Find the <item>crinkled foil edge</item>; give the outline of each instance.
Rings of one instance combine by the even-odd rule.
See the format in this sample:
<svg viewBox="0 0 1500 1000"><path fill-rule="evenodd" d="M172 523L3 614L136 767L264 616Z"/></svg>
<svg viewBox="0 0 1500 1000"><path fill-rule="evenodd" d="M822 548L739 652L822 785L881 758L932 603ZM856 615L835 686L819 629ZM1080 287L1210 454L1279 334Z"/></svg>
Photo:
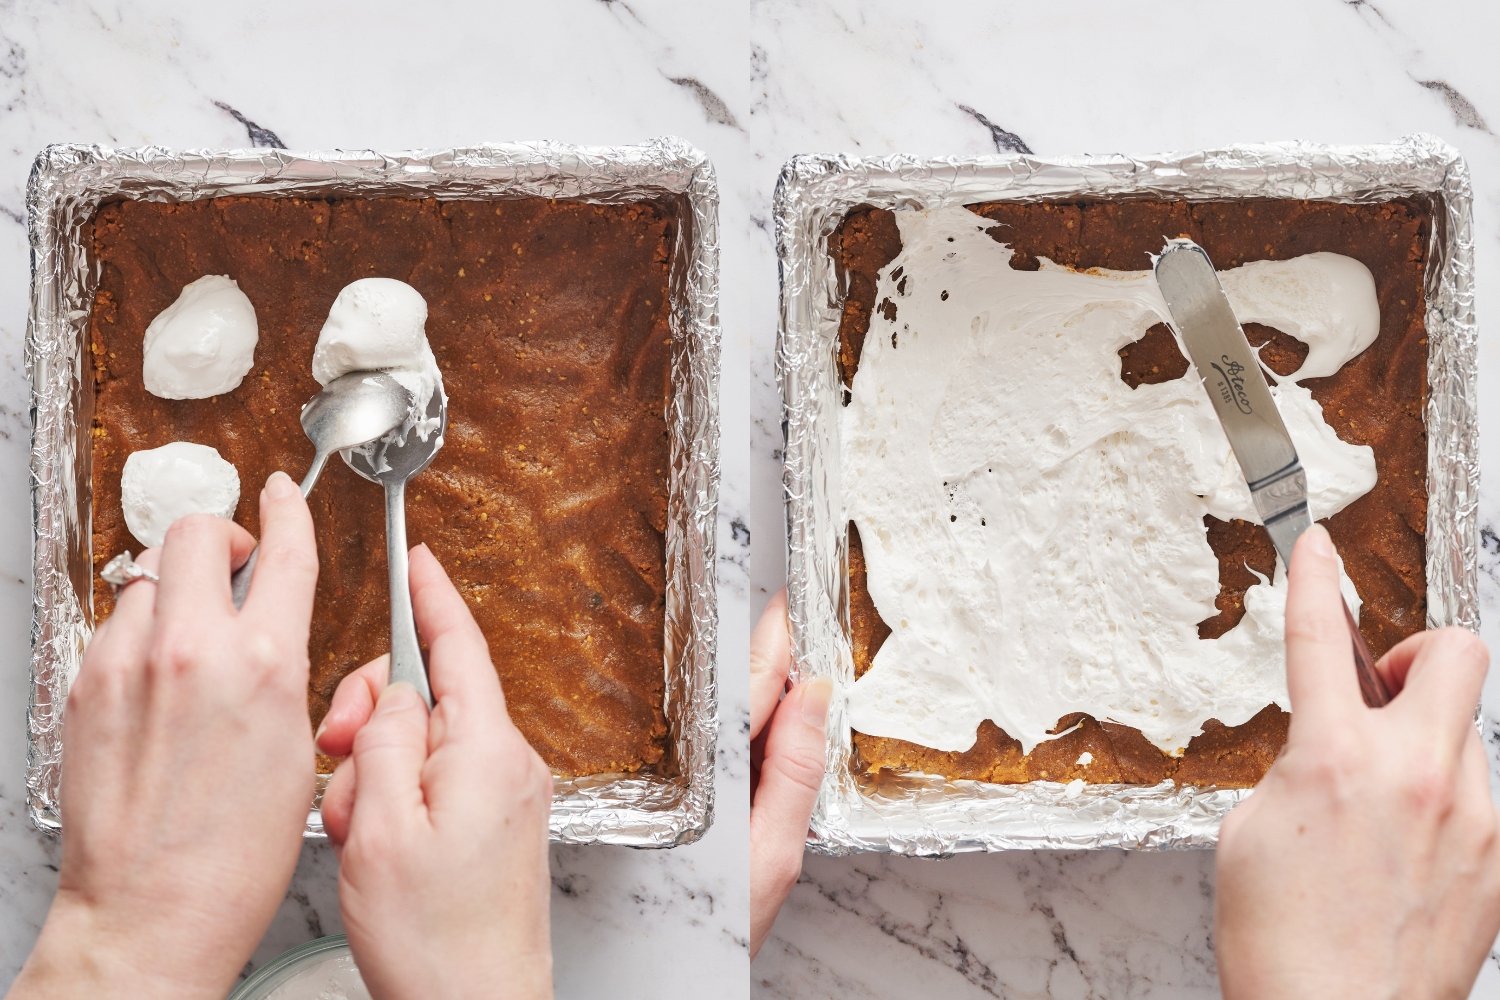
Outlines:
<svg viewBox="0 0 1500 1000"><path fill-rule="evenodd" d="M1195 200L1254 197L1366 202L1413 196L1430 199L1435 222L1426 284L1430 395L1427 405L1429 495L1427 561L1429 625L1478 626L1477 575L1478 535L1477 337L1473 313L1473 241L1469 171L1454 149L1429 135L1413 135L1384 145L1332 146L1296 143L1246 145L1185 154L1048 157L1001 155L964 158L796 156L782 170L774 199L782 296L777 367L783 402L790 619L797 676L830 676L842 692L854 680L848 623L846 535L840 495L836 342L843 292L827 249L829 236L849 209L861 203L896 209L1044 198L1157 196ZM1223 817L1248 791L1097 784L1072 793L1058 783L999 785L913 774L874 782L851 774L852 740L843 699L836 696L831 712L826 777L812 819L809 848L826 855L868 851L930 856L1011 849L1190 848L1214 846Z"/></svg>
<svg viewBox="0 0 1500 1000"><path fill-rule="evenodd" d="M541 142L393 153L350 151L294 153L279 150L183 151L60 145L45 149L34 162L27 193L33 289L24 358L32 386L31 493L34 525L32 681L28 712L27 811L42 831L58 831L63 709L69 677L76 671L92 628L89 473L92 378L87 361L87 324L98 273L89 256L90 223L100 202L114 197L176 202L235 194L369 197L508 198L532 196L610 202L663 198L679 206L680 234L670 278L675 342L668 407L671 463L666 542L665 713L670 740L664 762L645 773L558 779L549 827L554 842L667 848L696 841L711 824L718 725L716 675L717 612L715 547L719 468L718 193L714 170L704 154L678 138L663 138L632 146L590 147ZM315 803L304 833L312 839L325 835Z"/></svg>

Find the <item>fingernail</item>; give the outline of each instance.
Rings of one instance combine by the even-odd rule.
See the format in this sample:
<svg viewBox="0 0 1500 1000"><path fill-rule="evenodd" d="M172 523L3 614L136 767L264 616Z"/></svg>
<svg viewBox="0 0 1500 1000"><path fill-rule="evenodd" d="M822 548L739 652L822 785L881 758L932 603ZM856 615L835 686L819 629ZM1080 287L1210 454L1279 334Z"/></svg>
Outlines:
<svg viewBox="0 0 1500 1000"><path fill-rule="evenodd" d="M803 722L809 726L821 730L825 728L828 709L831 700L832 686L831 680L825 676L801 682L801 710Z"/></svg>
<svg viewBox="0 0 1500 1000"><path fill-rule="evenodd" d="M314 739L315 744L319 744L322 736L327 728L328 724L328 717L327 714L315 729Z"/></svg>
<svg viewBox="0 0 1500 1000"><path fill-rule="evenodd" d="M375 712L401 711L416 706L425 707L420 696L409 682L402 681L390 683L381 693L376 704Z"/></svg>
<svg viewBox="0 0 1500 1000"><path fill-rule="evenodd" d="M1304 533L1307 538L1307 546L1310 551L1319 556L1330 557L1335 553L1329 534L1323 525L1314 522Z"/></svg>
<svg viewBox="0 0 1500 1000"><path fill-rule="evenodd" d="M297 485L284 472L277 470L266 481L265 490L268 496L274 499L287 499L299 492Z"/></svg>

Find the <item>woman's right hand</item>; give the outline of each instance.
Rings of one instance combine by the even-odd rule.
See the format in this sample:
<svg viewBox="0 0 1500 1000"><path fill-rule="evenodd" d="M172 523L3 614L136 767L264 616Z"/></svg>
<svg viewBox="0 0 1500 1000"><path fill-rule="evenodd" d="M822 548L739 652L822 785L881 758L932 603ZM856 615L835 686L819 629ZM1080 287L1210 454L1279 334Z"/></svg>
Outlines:
<svg viewBox="0 0 1500 1000"><path fill-rule="evenodd" d="M414 1000L431 997L542 998L552 993L549 915L548 822L552 796L552 774L511 721L485 639L460 596L433 555L421 545L411 552L410 575L416 625L429 650L429 673L436 704L431 714L409 684L387 685L387 658L371 662L343 680L317 737L321 751L343 757L322 803L326 831L340 852L340 906L350 946L365 982L378 1000Z"/></svg>
<svg viewBox="0 0 1500 1000"><path fill-rule="evenodd" d="M1377 665L1397 697L1382 709L1367 709L1359 692L1339 587L1338 564L1326 531L1315 524L1298 542L1291 565L1286 620L1287 676L1294 711L1286 749L1255 791L1224 823L1218 855L1216 940L1223 991L1228 1000L1347 995L1365 998L1465 998L1500 929L1500 817L1491 801L1487 758L1472 721L1489 659L1484 645L1475 635L1455 628L1420 633L1395 646Z"/></svg>

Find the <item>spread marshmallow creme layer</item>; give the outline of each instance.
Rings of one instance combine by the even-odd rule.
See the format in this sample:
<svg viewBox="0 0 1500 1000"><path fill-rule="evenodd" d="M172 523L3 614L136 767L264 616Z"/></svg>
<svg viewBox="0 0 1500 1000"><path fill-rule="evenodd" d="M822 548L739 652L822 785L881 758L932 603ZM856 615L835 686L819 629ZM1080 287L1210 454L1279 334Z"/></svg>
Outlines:
<svg viewBox="0 0 1500 1000"><path fill-rule="evenodd" d="M1150 272L1074 271L1043 261L1039 271L1012 270L1010 249L985 234L994 224L961 208L896 212L904 250L880 275L876 299L896 304L894 320L875 310L842 420L842 494L862 539L873 605L893 631L849 695L853 728L950 752L970 749L981 721L989 718L1030 752L1067 715L1078 712L1137 728L1165 752L1182 749L1210 718L1238 726L1270 703L1288 707L1282 641L1285 599L1284 567L1246 592L1244 620L1218 639L1199 639L1198 623L1216 614L1218 562L1206 539L1203 516L1258 521L1243 477L1196 374L1134 389L1121 380L1119 351L1168 315ZM1377 481L1373 451L1340 440L1301 380L1333 374L1375 340L1380 323L1374 281L1363 263L1320 252L1283 262L1254 262L1220 274L1239 321L1270 325L1310 347L1301 369L1284 379L1269 373L1273 393L1306 470L1313 518L1327 518L1369 491ZM1357 614L1358 598L1346 576L1344 590Z"/></svg>

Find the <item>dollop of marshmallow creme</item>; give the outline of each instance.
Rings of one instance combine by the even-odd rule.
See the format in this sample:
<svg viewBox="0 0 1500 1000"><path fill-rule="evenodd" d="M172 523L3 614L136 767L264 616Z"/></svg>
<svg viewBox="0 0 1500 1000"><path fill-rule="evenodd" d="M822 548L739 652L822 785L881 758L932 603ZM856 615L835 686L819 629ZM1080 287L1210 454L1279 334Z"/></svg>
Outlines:
<svg viewBox="0 0 1500 1000"><path fill-rule="evenodd" d="M386 370L413 393L415 412L423 414L441 378L424 329L429 311L424 297L410 285L395 279L375 277L356 280L339 292L316 342L311 372L321 385L352 371Z"/></svg>
<svg viewBox="0 0 1500 1000"><path fill-rule="evenodd" d="M233 279L222 275L205 275L186 286L176 300L151 321L144 335L143 381L148 391L159 397L169 399L204 399L235 390L254 365L254 354L258 341L258 323L252 303Z"/></svg>
<svg viewBox="0 0 1500 1000"><path fill-rule="evenodd" d="M1073 271L1044 260L1036 272L1011 269L1012 250L986 233L993 223L962 208L897 212L904 248L881 274L875 300L897 308L875 310L841 422L841 490L848 518L858 526L867 562L869 594L892 633L849 695L850 722L859 731L953 752L972 748L980 722L990 718L1029 752L1066 716L1078 712L1137 728L1166 753L1183 749L1209 719L1238 726L1269 703L1289 707L1284 672L1285 569L1247 590L1243 621L1218 639L1200 639L1197 624L1216 613L1219 565L1207 540L1203 517L1259 519L1227 441L1197 376L1133 388L1121 380L1119 351L1169 316L1150 271ZM1332 374L1374 342L1380 322L1373 280L1364 265L1346 256L1320 253L1289 260L1248 263L1221 276L1240 321L1267 323L1310 347L1300 372L1273 379L1273 393L1307 472L1312 516L1326 519L1368 492L1377 480L1372 449L1340 440L1302 380ZM1358 597L1345 577L1345 591L1357 613Z"/></svg>
<svg viewBox="0 0 1500 1000"><path fill-rule="evenodd" d="M173 442L158 448L134 452L126 459L122 474L122 508L127 527L144 547L161 546L172 523L185 516L201 513L231 519L239 501L240 483L237 470L212 447L186 442Z"/></svg>

